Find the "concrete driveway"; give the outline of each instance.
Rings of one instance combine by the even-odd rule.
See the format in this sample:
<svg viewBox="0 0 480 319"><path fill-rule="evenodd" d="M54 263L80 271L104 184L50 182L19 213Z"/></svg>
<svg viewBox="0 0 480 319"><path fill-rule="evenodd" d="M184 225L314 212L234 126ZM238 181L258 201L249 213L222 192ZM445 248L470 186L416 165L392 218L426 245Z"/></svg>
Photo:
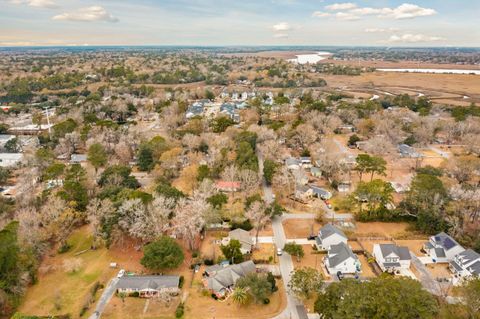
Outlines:
<svg viewBox="0 0 480 319"><path fill-rule="evenodd" d="M101 297L100 298L97 303L95 311L89 318L90 319L96 319L100 318L106 306L114 294L115 293L117 284L119 280L116 276L114 279L112 279L104 290Z"/></svg>

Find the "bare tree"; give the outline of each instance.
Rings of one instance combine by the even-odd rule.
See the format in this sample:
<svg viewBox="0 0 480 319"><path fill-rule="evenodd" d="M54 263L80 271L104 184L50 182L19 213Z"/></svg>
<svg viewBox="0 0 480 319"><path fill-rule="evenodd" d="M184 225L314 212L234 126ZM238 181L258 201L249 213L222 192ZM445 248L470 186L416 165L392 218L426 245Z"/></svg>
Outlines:
<svg viewBox="0 0 480 319"><path fill-rule="evenodd" d="M245 213L246 217L250 220L256 231L256 240L255 244L258 245L258 238L260 230L263 228L270 219L270 217L265 211L266 208L264 203L260 201L254 201L249 208Z"/></svg>
<svg viewBox="0 0 480 319"><path fill-rule="evenodd" d="M112 202L108 199L101 200L97 198L91 200L88 206L86 211L88 220L92 229L93 237L93 248L95 249L99 243L102 237L105 235L102 231L102 222L107 219L111 218L115 212L115 208Z"/></svg>
<svg viewBox="0 0 480 319"><path fill-rule="evenodd" d="M248 169L245 169L239 172L239 179L241 183L243 190L248 194L256 190L258 187L260 183L260 179L258 173Z"/></svg>
<svg viewBox="0 0 480 319"><path fill-rule="evenodd" d="M210 205L201 199L187 200L189 199L180 199L175 210L175 215L173 219L173 227L175 234L180 236L186 240L190 250L194 250L196 247L196 239L205 224L204 216L207 210L210 209Z"/></svg>
<svg viewBox="0 0 480 319"><path fill-rule="evenodd" d="M145 206L140 199L132 199L126 201L122 204L118 210L120 217L118 224L124 231L128 233L133 237L138 238L144 241L150 238L150 230L146 227L148 223L148 214Z"/></svg>
<svg viewBox="0 0 480 319"><path fill-rule="evenodd" d="M239 174L238 170L236 166L232 164L226 167L221 174L221 178L226 181L232 182L237 181Z"/></svg>

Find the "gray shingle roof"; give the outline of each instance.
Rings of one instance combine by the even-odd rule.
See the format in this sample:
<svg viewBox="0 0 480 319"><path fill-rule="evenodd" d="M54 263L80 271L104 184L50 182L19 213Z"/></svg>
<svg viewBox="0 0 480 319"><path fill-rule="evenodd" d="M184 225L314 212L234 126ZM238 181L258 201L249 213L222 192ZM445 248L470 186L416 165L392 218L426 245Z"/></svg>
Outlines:
<svg viewBox="0 0 480 319"><path fill-rule="evenodd" d="M179 283L179 276L124 276L119 279L117 286L118 289L140 289L138 290L150 289L157 290L165 288L174 288L178 287Z"/></svg>
<svg viewBox="0 0 480 319"><path fill-rule="evenodd" d="M229 266L222 269L217 272L212 276L207 279L208 288L216 292L221 292L226 288L233 286L239 278L245 277L249 273L254 272L256 269L255 264L251 261L247 261L242 263L234 265Z"/></svg>
<svg viewBox="0 0 480 319"><path fill-rule="evenodd" d="M411 256L409 251L407 247L395 246L397 245L391 244L380 244L380 249L383 256L384 257L386 257L392 254L392 253L399 257L400 260L411 260Z"/></svg>
<svg viewBox="0 0 480 319"><path fill-rule="evenodd" d="M352 252L352 251L349 246L342 242L340 244L334 245L331 246L329 251L328 252L328 256L329 266L333 268L350 258L357 259L359 258Z"/></svg>
<svg viewBox="0 0 480 319"><path fill-rule="evenodd" d="M345 238L347 238L347 236L343 233L344 232L331 224L329 223L320 229L319 234L320 239L325 239L333 235L333 234L337 234Z"/></svg>
<svg viewBox="0 0 480 319"><path fill-rule="evenodd" d="M253 245L253 241L251 236L249 232L239 228L236 229L229 232L229 238L231 239L238 240L241 244L244 249L250 250L252 245Z"/></svg>

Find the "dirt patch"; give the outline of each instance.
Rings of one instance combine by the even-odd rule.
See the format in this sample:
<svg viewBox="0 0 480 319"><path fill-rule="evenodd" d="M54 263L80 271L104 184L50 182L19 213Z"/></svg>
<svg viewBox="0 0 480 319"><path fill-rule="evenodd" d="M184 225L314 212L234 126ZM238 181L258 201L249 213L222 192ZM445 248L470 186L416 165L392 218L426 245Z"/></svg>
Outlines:
<svg viewBox="0 0 480 319"><path fill-rule="evenodd" d="M433 278L448 278L452 277L452 273L449 269L448 264L427 264L426 267L428 271L429 271Z"/></svg>
<svg viewBox="0 0 480 319"><path fill-rule="evenodd" d="M277 259L275 253L276 255L275 246L272 244L264 244L264 243L257 245L257 247L253 250L252 255L252 260L257 261L265 261L272 264L278 264L278 257Z"/></svg>
<svg viewBox="0 0 480 319"><path fill-rule="evenodd" d="M360 276L366 278L372 278L376 277L376 276L368 262L368 261L365 255L361 254L357 254L358 257L361 264L361 270Z"/></svg>
<svg viewBox="0 0 480 319"><path fill-rule="evenodd" d="M316 269L321 272L325 279L329 279L330 277L323 264L323 259L325 258L326 254L313 253L314 251L311 245L302 245L305 254L303 258L301 258L299 262L296 257L292 256L292 260L294 265L294 268L297 269L304 267L308 267Z"/></svg>
<svg viewBox="0 0 480 319"><path fill-rule="evenodd" d="M285 235L287 239L306 238L311 235L316 235L322 226L322 224L312 219L289 219L285 221L284 220L283 224Z"/></svg>
<svg viewBox="0 0 480 319"><path fill-rule="evenodd" d="M376 222L371 222L367 223L357 222L356 227L353 234L357 237L394 237L404 235L409 232L409 223L398 223Z"/></svg>

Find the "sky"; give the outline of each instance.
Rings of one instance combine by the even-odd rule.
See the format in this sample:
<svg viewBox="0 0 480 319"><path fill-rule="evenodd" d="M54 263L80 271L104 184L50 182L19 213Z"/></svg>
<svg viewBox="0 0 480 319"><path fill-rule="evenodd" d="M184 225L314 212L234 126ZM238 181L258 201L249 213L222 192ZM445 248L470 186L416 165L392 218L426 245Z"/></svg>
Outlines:
<svg viewBox="0 0 480 319"><path fill-rule="evenodd" d="M0 0L0 46L68 46L97 45L194 45L207 46L268 45L354 46L427 46L480 47L480 0L363 0L353 1L311 0Z"/></svg>

